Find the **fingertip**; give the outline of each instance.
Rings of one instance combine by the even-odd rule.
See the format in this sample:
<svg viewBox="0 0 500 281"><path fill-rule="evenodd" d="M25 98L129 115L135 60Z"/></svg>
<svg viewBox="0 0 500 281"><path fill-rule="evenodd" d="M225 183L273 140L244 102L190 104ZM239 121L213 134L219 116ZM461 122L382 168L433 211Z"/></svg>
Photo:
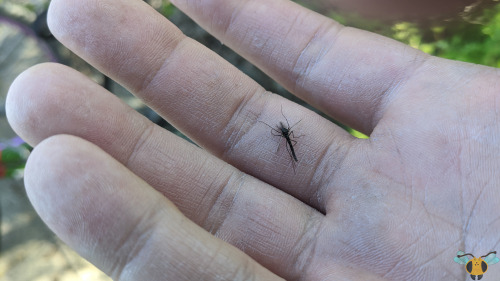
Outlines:
<svg viewBox="0 0 500 281"><path fill-rule="evenodd" d="M64 186L68 178L74 178L73 173L74 169L81 161L85 161L84 155L91 153L91 144L77 137L69 135L54 135L40 142L32 151L26 163L24 180L27 192L30 199L36 199L41 195L49 195L55 192L61 192L58 186ZM32 200L36 208L36 200Z"/></svg>
<svg viewBox="0 0 500 281"><path fill-rule="evenodd" d="M79 5L78 6L79 2L87 2L85 1L76 1L66 0L61 1L59 0L52 0L49 6L47 16L47 23L49 28L51 32L56 38L60 38L64 34L65 28L63 27L68 26L68 22L70 22L72 17L74 17L74 14L68 11L68 8L74 7L74 9L78 9Z"/></svg>
<svg viewBox="0 0 500 281"><path fill-rule="evenodd" d="M44 121L44 115L47 111L47 104L52 101L50 95L54 93L50 89L54 88L54 83L62 74L62 69L68 68L56 63L42 63L29 68L20 74L11 85L8 91L6 101L6 113L7 119L12 128L20 137L31 145L35 145L41 140L39 131Z"/></svg>
<svg viewBox="0 0 500 281"><path fill-rule="evenodd" d="M24 179L25 186L28 197L36 211L49 227L59 235L64 234L68 224L67 220L73 220L73 216L68 211L64 217L59 214L61 210L71 210L71 204L75 204L75 202L67 199L73 198L70 180L78 177L76 167L83 154L86 154L88 144L84 141L76 137L67 135L57 135L48 138L39 143L33 150L30 155L26 164Z"/></svg>
<svg viewBox="0 0 500 281"><path fill-rule="evenodd" d="M53 65L55 63L43 63L29 68L20 74L12 83L8 91L6 99L6 116L9 123L15 132L22 138L30 144L34 144L34 139L26 128L32 126L36 126L37 121L36 118L36 103L40 93L44 93L48 84L46 80L48 67L49 65Z"/></svg>
<svg viewBox="0 0 500 281"><path fill-rule="evenodd" d="M50 3L47 14L47 24L50 30L53 35L58 32L57 16L60 12L60 2L64 2L65 1L53 0Z"/></svg>
<svg viewBox="0 0 500 281"><path fill-rule="evenodd" d="M124 182L136 183L137 179L131 177L116 161L95 145L83 139L69 135L55 135L40 142L33 150L26 164L24 181L28 197L34 208L42 219L56 235L84 256L92 255L93 250L88 248L93 242L87 242L95 237L100 237L107 226L114 221L113 210L117 210L128 194L119 194L116 190L123 186Z"/></svg>

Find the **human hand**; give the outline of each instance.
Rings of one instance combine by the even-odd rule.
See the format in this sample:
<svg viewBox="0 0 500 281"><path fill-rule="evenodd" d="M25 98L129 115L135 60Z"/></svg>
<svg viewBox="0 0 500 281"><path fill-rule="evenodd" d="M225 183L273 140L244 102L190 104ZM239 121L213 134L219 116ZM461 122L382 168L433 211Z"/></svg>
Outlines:
<svg viewBox="0 0 500 281"><path fill-rule="evenodd" d="M272 280L282 278L290 280L455 280L466 277L464 269L452 261L457 250L484 253L499 246L496 230L500 223L498 212L492 211L500 204L499 183L499 77L496 69L434 58L389 39L363 31L345 27L287 1L175 0L177 5L230 47L241 53L299 97L338 120L371 136L368 140L355 139L340 128L307 109L269 93L218 56L182 34L178 29L140 0L110 1L52 0L48 22L55 36L79 55L128 88L203 148L198 148L156 126L84 76L64 66L52 64L39 65L23 73L11 87L7 102L7 116L16 132L35 147L27 164L25 181L28 194L37 212L59 237L116 280ZM282 120L280 106L290 122L302 120L294 129L300 137L296 146L298 161L295 174L285 153L276 152L277 143L261 120L272 125Z"/></svg>

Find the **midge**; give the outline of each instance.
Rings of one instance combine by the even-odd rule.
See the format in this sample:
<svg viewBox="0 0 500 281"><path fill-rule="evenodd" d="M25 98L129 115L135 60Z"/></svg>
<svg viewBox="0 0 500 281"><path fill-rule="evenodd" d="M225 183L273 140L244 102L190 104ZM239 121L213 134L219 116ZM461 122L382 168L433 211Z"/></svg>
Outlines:
<svg viewBox="0 0 500 281"><path fill-rule="evenodd" d="M273 136L277 136L286 140L286 148L292 162L292 166L295 174L295 166L298 161L294 148L294 145L298 142L291 138L298 138L302 136L296 137L291 129L297 124L302 121L302 119L297 122L291 126L289 125L289 121L283 113L282 105L281 108L281 113L283 117L284 117L286 121L286 126L281 120L275 128L266 123L262 121L258 121L271 128L271 133ZM278 151L281 144L281 141L278 146Z"/></svg>

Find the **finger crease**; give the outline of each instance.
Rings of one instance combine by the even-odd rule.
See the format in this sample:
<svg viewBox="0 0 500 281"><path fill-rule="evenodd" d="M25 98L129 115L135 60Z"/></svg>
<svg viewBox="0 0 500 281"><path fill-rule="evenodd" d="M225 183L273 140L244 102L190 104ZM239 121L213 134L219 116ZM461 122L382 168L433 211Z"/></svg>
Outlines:
<svg viewBox="0 0 500 281"><path fill-rule="evenodd" d="M124 163L126 167L129 167L131 162L133 162L136 156L142 148L147 142L153 134L156 128L154 124L149 122L145 122L145 126L146 126L140 134L134 146L134 147Z"/></svg>

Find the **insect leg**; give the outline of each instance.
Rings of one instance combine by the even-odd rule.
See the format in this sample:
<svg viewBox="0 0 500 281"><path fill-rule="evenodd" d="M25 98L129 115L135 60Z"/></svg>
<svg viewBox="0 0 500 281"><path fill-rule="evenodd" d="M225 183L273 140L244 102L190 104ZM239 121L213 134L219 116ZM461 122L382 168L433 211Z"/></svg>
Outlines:
<svg viewBox="0 0 500 281"><path fill-rule="evenodd" d="M305 135L303 135L295 136L294 133L294 131L290 131L289 135L293 137L294 138L300 138L301 137ZM298 123L297 121L296 125Z"/></svg>
<svg viewBox="0 0 500 281"><path fill-rule="evenodd" d="M258 121L264 124L270 128L271 128L271 134L275 136L281 136L281 132L275 128L274 128L268 124L262 121Z"/></svg>

